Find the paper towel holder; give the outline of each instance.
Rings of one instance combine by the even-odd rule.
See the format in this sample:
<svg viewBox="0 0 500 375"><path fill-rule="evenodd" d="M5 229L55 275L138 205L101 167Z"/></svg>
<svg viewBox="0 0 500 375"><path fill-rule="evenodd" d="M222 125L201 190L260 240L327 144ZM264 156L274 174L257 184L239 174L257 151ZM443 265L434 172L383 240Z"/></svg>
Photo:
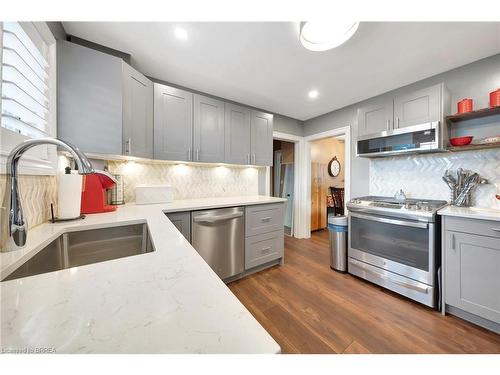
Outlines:
<svg viewBox="0 0 500 375"><path fill-rule="evenodd" d="M50 222L53 223L71 221L76 220L83 219L87 216L83 214L73 218L66 218L62 219L55 217L54 212L54 206L52 202L50 205L51 213L51 217Z"/></svg>

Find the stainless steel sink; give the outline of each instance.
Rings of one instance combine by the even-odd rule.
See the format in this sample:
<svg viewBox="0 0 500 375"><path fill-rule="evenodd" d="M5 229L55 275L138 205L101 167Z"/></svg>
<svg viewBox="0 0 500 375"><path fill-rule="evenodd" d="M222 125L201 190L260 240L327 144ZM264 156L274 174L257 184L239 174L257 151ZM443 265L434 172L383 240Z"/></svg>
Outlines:
<svg viewBox="0 0 500 375"><path fill-rule="evenodd" d="M101 262L119 258L148 253L154 251L146 223L79 231L65 233L57 238L1 281L12 280L29 276L46 273L68 268Z"/></svg>

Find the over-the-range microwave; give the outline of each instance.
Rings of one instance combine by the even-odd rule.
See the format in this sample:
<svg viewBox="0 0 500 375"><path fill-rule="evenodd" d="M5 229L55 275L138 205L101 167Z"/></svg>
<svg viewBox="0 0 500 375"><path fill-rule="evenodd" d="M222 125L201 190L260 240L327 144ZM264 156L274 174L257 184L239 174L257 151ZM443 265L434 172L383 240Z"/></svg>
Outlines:
<svg viewBox="0 0 500 375"><path fill-rule="evenodd" d="M375 157L390 156L411 153L438 152L444 149L445 139L445 135L439 121L427 123L384 131L377 133L361 136L357 138L356 155L362 157Z"/></svg>

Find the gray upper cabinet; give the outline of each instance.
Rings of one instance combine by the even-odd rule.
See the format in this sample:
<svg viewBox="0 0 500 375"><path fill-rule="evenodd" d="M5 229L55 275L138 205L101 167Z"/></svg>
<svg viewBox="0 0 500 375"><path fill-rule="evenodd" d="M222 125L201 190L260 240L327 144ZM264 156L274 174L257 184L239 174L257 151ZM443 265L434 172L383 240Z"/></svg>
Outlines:
<svg viewBox="0 0 500 375"><path fill-rule="evenodd" d="M381 100L376 100L364 107L358 108L357 118L358 120L358 136L363 136L369 134L376 133L392 129L393 123L393 103L392 99L385 99Z"/></svg>
<svg viewBox="0 0 500 375"><path fill-rule="evenodd" d="M122 154L122 59L66 41L59 41L57 45L57 129L58 137L76 145L84 152L110 154Z"/></svg>
<svg viewBox="0 0 500 375"><path fill-rule="evenodd" d="M446 304L456 307L467 312L491 321L500 325L500 238L450 231L446 231L445 244L445 292Z"/></svg>
<svg viewBox="0 0 500 375"><path fill-rule="evenodd" d="M253 110L251 112L251 164L262 166L271 166L273 162L273 115L266 113Z"/></svg>
<svg viewBox="0 0 500 375"><path fill-rule="evenodd" d="M440 121L442 118L442 89L443 85L439 84L404 95L396 97L394 100L394 128L400 128L409 126L422 124L435 121Z"/></svg>
<svg viewBox="0 0 500 375"><path fill-rule="evenodd" d="M153 158L153 86L152 82L139 72L124 62L122 63L123 71L123 154L139 157L148 158Z"/></svg>
<svg viewBox="0 0 500 375"><path fill-rule="evenodd" d="M154 86L154 158L157 159L181 161L192 161L193 116L193 94L189 92L164 85L155 83Z"/></svg>
<svg viewBox="0 0 500 375"><path fill-rule="evenodd" d="M233 164L250 164L250 133L251 123L250 118L251 114L250 109L240 106L228 103L225 103L225 162Z"/></svg>
<svg viewBox="0 0 500 375"><path fill-rule="evenodd" d="M224 102L200 95L194 94L194 115L193 138L193 160L203 162L219 162L224 161Z"/></svg>
<svg viewBox="0 0 500 375"><path fill-rule="evenodd" d="M84 152L101 154L126 155L148 158L153 158L153 89L151 81L117 57L86 47L66 41L59 41L57 45L57 83L58 137L76 145Z"/></svg>

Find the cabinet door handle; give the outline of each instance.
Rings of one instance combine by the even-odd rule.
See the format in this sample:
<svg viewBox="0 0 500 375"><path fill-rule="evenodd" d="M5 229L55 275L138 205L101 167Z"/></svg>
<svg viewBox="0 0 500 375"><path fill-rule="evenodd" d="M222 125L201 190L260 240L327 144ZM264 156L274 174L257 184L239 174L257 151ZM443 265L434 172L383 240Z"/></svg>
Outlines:
<svg viewBox="0 0 500 375"><path fill-rule="evenodd" d="M391 121L389 118L387 121L387 130L390 130L390 125Z"/></svg>
<svg viewBox="0 0 500 375"><path fill-rule="evenodd" d="M397 121L397 128L399 128L400 124L400 120L398 116Z"/></svg>
<svg viewBox="0 0 500 375"><path fill-rule="evenodd" d="M199 161L199 148L197 148L196 151L196 161Z"/></svg>
<svg viewBox="0 0 500 375"><path fill-rule="evenodd" d="M451 234L451 248L452 250L456 250L455 241L455 235L453 234Z"/></svg>
<svg viewBox="0 0 500 375"><path fill-rule="evenodd" d="M131 152L131 138L128 138L125 142L125 152L126 154L130 154Z"/></svg>
<svg viewBox="0 0 500 375"><path fill-rule="evenodd" d="M254 164L256 164L256 154L254 154L252 155L253 163Z"/></svg>
<svg viewBox="0 0 500 375"><path fill-rule="evenodd" d="M191 161L191 148L188 148L187 153L187 157L188 161Z"/></svg>
<svg viewBox="0 0 500 375"><path fill-rule="evenodd" d="M249 153L248 155L247 153L247 164L251 164L250 158L251 158Z"/></svg>
<svg viewBox="0 0 500 375"><path fill-rule="evenodd" d="M268 247L263 247L261 250L262 253L266 253L270 251L271 249L271 247L267 246Z"/></svg>

